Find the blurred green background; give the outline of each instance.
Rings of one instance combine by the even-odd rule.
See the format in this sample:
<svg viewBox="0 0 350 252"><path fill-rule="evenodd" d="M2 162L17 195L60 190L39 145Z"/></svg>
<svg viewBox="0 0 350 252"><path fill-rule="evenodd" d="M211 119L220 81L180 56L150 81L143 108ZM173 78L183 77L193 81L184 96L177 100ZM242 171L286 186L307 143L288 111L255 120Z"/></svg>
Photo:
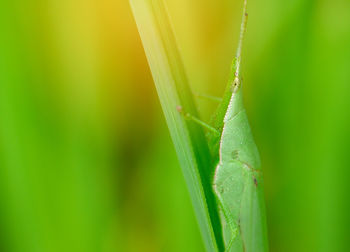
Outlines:
<svg viewBox="0 0 350 252"><path fill-rule="evenodd" d="M33 252L46 251L200 251L204 249L186 188L161 110L133 17L127 0L1 0L0 8L0 251ZM249 21L244 50L243 66L245 101L253 132L260 150L265 177L265 187L270 247L272 251L349 251L350 217L349 182L350 168L350 2L346 0L248 0ZM242 2L237 0L166 0L169 12L180 50L193 91L219 96L223 93L237 42ZM204 121L208 121L216 106L213 102L198 99L197 104Z"/></svg>

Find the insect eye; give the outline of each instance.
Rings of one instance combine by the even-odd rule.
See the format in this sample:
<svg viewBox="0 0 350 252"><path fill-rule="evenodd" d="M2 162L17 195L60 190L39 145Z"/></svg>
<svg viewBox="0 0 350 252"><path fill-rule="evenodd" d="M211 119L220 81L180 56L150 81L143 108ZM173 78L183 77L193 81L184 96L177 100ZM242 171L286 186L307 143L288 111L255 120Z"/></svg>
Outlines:
<svg viewBox="0 0 350 252"><path fill-rule="evenodd" d="M233 86L233 91L234 93L237 92L238 89L240 85L239 86L240 82L238 77L236 77L233 82L232 88Z"/></svg>

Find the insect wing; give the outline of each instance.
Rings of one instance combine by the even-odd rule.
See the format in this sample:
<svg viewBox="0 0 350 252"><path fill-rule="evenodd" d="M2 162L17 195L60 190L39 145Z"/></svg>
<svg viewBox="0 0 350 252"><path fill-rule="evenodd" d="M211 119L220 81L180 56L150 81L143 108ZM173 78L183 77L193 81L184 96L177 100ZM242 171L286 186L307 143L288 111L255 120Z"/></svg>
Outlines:
<svg viewBox="0 0 350 252"><path fill-rule="evenodd" d="M266 219L263 190L262 191L263 185L262 175L258 172L249 170L245 170L245 184L241 202L240 223L240 227L242 239L245 247L245 251L250 252L263 252L268 251L267 243L265 241L267 234Z"/></svg>

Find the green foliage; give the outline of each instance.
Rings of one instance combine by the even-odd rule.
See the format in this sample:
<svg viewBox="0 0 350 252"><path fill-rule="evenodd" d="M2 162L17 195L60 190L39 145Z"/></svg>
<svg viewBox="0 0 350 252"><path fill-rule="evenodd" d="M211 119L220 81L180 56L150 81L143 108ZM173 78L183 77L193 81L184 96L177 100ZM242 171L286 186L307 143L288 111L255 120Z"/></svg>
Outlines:
<svg viewBox="0 0 350 252"><path fill-rule="evenodd" d="M223 247L218 213L214 195L211 186L211 160L206 140L202 130L199 125L185 119L179 112L177 108L181 107L186 112L196 116L197 114L185 73L166 12L164 7L162 1L154 1L132 0L131 4L153 76L162 106L168 125L188 187L206 246L209 251L216 251Z"/></svg>
<svg viewBox="0 0 350 252"><path fill-rule="evenodd" d="M80 0L44 1L2 0L0 7L0 251L13 252L70 251L113 252L204 251L204 246L181 170L161 109L128 0ZM350 59L350 2L346 0L295 0L291 1L268 0L249 2L249 23L244 45L242 67L244 74L244 105L262 161L268 221L269 249L277 252L348 251L348 243L350 202L348 198L350 169L349 157L350 141L350 77L349 73ZM164 0L166 5L192 92L222 97L228 78L238 39L242 0ZM195 115L207 122L215 110L217 103L194 96L198 111ZM211 153L219 159L220 137L215 136L208 144ZM232 96L227 91L226 104L220 105L222 119ZM209 124L221 131L222 121L214 119ZM215 164L206 171L213 177ZM236 152L231 156L240 157Z"/></svg>
<svg viewBox="0 0 350 252"><path fill-rule="evenodd" d="M109 180L113 175L109 165L111 145L106 134L106 126L96 110L94 121L90 119L86 112L87 107L81 103L91 104L90 111L97 107L92 98L80 92L78 94L63 88L61 94L58 87L64 83L76 88L79 83L87 84L87 79L93 79L85 70L93 63L89 61L78 61L69 77L56 71L52 66L59 63L43 52L48 52L49 42L43 43L45 18L37 15L34 3L14 1L2 1L0 9L0 82L0 112L1 116L0 131L0 194L1 251L29 251L33 252L62 251L102 251L107 243L105 235L108 231L115 207ZM73 52L66 48L60 60L65 67L65 73L71 71L69 63L76 59L77 50ZM69 101L69 105L60 103L64 98ZM94 86L97 82L91 81L89 85ZM65 40L67 48L71 41ZM74 30L74 21L70 26ZM65 79L60 83L60 78ZM63 32L62 36L68 35Z"/></svg>

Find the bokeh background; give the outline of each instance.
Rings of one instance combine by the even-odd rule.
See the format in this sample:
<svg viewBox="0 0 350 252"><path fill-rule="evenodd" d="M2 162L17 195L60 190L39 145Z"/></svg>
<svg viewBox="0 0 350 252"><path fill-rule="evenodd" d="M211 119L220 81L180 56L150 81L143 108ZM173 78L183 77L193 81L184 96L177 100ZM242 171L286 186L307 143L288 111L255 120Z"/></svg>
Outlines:
<svg viewBox="0 0 350 252"><path fill-rule="evenodd" d="M127 0L1 0L0 8L0 251L22 252L81 251L203 251L204 249L181 171L171 142L132 14ZM346 0L248 0L249 21L244 48L243 72L244 76L245 103L255 138L260 150L265 177L265 187L270 247L272 251L349 251L350 201L350 2ZM238 39L242 0L166 0L167 5L180 50L193 92L220 96L223 92ZM211 101L196 99L203 120L208 121L216 105Z"/></svg>

